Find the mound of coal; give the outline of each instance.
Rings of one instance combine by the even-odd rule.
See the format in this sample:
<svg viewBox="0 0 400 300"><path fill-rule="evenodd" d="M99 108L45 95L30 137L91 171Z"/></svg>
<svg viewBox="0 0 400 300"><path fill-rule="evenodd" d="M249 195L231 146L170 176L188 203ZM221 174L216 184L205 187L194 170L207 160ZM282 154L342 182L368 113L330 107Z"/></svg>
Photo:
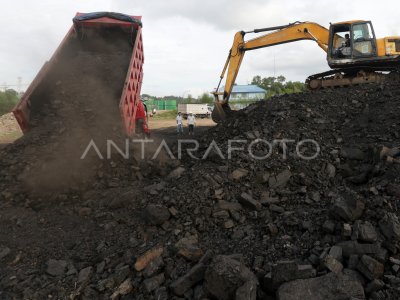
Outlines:
<svg viewBox="0 0 400 300"><path fill-rule="evenodd" d="M256 104L236 113L232 118L210 130L201 139L199 159L210 149L209 155L198 161L188 157L184 159L184 172L177 178L170 179L166 188L157 195L146 197L149 203L160 203L179 212L162 228L173 231L177 241L188 235L198 237L198 247L204 251L211 249L221 254L240 254L248 267L252 267L259 280L258 294L268 293L271 297L283 282L308 277L322 276L328 272L349 273L354 276L366 279L359 284L364 287L366 297L397 299L397 267L389 258L397 259L398 246L394 232L400 229L396 214L400 188L400 164L399 135L400 123L397 117L400 110L399 84L389 84L384 86L371 86L281 96ZM363 269L365 264L374 269L378 266L383 271L373 276ZM280 273L280 260L293 260L292 265ZM233 149L229 159L229 142L234 147L242 147L243 151ZM374 262L362 263L363 255L368 255ZM381 286L372 288L377 279ZM192 290L188 289L189 294L197 289L192 285ZM391 233L385 233L387 224Z"/></svg>
<svg viewBox="0 0 400 300"><path fill-rule="evenodd" d="M55 191L49 199L18 191L20 179L12 175L14 164L18 165L18 157L12 156L11 149L22 148L28 152L29 144L16 144L3 150L1 158L2 200L0 224L9 233L0 235L0 262L3 267L0 276L1 296L33 298L51 297L81 299L206 299L296 299L300 296L309 299L398 299L400 295L400 224L396 205L400 197L400 157L399 142L400 84L393 83L281 96L257 103L244 109L198 138L201 150L193 154L198 160L185 154L181 161L171 161L165 169L152 160L137 166L121 161L104 162L95 170L108 178L96 177L99 182L88 187ZM31 222L30 234L37 236L36 231L55 236L37 240L28 239L31 245L7 238L12 234L20 239L27 222ZM141 177L139 181L131 180L133 176Z"/></svg>

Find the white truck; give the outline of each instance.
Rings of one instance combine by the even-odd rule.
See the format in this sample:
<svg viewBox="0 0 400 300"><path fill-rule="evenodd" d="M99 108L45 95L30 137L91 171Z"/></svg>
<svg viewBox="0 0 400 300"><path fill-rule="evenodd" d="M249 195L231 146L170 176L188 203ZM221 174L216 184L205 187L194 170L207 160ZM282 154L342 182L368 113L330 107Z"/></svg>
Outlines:
<svg viewBox="0 0 400 300"><path fill-rule="evenodd" d="M182 116L186 119L189 114L190 113L194 114L196 117L203 118L208 118L211 116L211 112L209 108L208 104L178 104L178 112L181 112Z"/></svg>

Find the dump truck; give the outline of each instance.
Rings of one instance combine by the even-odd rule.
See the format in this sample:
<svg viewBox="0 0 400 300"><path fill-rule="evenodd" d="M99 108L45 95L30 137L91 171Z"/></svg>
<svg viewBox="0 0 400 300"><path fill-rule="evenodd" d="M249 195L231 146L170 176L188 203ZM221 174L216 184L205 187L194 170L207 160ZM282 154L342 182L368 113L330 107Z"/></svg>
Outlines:
<svg viewBox="0 0 400 300"><path fill-rule="evenodd" d="M73 24L49 61L44 64L13 111L15 117L24 133L28 132L34 124L33 119L43 120L42 116L38 118L55 101L52 97L63 95L69 95L71 99L62 96L63 101L69 101L76 107L94 111L91 117L96 116L96 110L103 110L103 117L109 114L121 114L114 119L121 121L120 127L128 137L140 133L149 134L149 130L146 115L146 107L141 100L140 95L143 76L143 66L144 60L141 16L132 16L124 14L111 12L96 12L94 13L77 13L73 20ZM69 76L67 85L59 79L61 72L69 72L68 63L78 56L82 57L79 64L75 69L73 75ZM103 97L114 102L106 106L99 91L105 85L111 92ZM91 97L98 98L98 103L94 103L90 109L85 108L85 100ZM100 79L98 86L86 84L85 80L92 81ZM54 96L55 92L63 84L64 89ZM95 63L102 64L101 68L92 67ZM112 111L106 107L116 107ZM68 74L64 74L64 82ZM114 64L118 58L119 64ZM118 74L113 77L108 74ZM71 102L79 100L77 104Z"/></svg>

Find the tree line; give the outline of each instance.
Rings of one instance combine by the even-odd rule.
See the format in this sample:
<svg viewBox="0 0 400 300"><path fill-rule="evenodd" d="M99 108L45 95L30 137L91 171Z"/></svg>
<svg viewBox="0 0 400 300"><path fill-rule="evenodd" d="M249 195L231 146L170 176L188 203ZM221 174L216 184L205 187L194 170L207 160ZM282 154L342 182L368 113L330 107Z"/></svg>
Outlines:
<svg viewBox="0 0 400 300"><path fill-rule="evenodd" d="M12 89L8 89L4 91L0 91L0 115L2 115L7 113L11 111L19 100L19 97L18 92Z"/></svg>
<svg viewBox="0 0 400 300"><path fill-rule="evenodd" d="M210 104L214 102L214 97L209 93L206 93L206 92L195 98L190 94L189 93L186 97L174 96L173 95L169 96L160 97L152 96L148 94L142 94L141 96L143 100L149 100L147 99L156 100L176 100L178 104L181 103L190 103L188 104L197 103L210 103Z"/></svg>
<svg viewBox="0 0 400 300"><path fill-rule="evenodd" d="M251 85L256 85L262 89L266 90L265 98L269 98L273 96L278 95L296 93L303 92L305 89L305 84L301 82L297 81L286 81L285 77L281 75L276 77L262 77L257 75L252 78ZM196 98L189 94L186 97L172 96L157 97L146 94L141 95L143 99L166 100L172 99L177 100L177 103L205 103L212 104L214 101L214 97L209 93L204 93Z"/></svg>
<svg viewBox="0 0 400 300"><path fill-rule="evenodd" d="M258 75L253 77L251 84L256 85L263 89L267 91L265 96L268 98L273 97L271 96L286 94L297 93L305 91L305 84L301 82L295 81L286 81L285 77L281 75L277 77L266 77L262 78L262 77Z"/></svg>

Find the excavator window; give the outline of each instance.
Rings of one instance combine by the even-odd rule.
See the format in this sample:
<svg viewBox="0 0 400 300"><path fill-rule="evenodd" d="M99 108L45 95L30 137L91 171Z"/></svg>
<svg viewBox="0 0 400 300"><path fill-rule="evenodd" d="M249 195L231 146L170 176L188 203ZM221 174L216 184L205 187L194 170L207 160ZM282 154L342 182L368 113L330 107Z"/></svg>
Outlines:
<svg viewBox="0 0 400 300"><path fill-rule="evenodd" d="M362 23L360 24L355 24L352 26L353 40L353 55L356 57L363 57L367 56L367 57L375 55L375 44L374 33L370 23Z"/></svg>
<svg viewBox="0 0 400 300"><path fill-rule="evenodd" d="M396 52L400 52L400 40L394 39L389 39L388 42L390 43L394 43L395 49Z"/></svg>
<svg viewBox="0 0 400 300"><path fill-rule="evenodd" d="M332 52L331 55L335 58L341 59L351 57L351 27L348 25L341 25L339 26L335 26L335 27L332 32L333 34L332 48Z"/></svg>

